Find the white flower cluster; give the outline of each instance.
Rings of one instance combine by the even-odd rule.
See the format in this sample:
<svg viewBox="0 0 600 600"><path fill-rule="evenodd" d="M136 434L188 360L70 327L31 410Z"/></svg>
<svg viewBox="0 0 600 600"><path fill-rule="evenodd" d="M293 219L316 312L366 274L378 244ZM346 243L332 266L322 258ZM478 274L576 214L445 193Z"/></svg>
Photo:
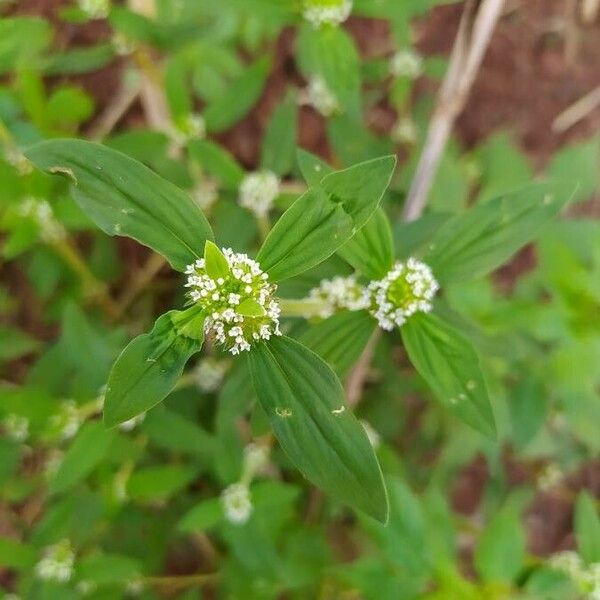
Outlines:
<svg viewBox="0 0 600 600"><path fill-rule="evenodd" d="M6 436L13 441L18 442L24 442L27 438L29 434L29 420L24 416L10 413L3 419L2 423Z"/></svg>
<svg viewBox="0 0 600 600"><path fill-rule="evenodd" d="M369 308L371 303L369 291L363 286L356 281L356 277L352 275L347 277L337 276L329 280L325 279L320 282L319 287L311 289L309 293L309 298L315 300L319 300L323 302L323 307L319 316L326 318L330 316L337 310L343 309L354 311Z"/></svg>
<svg viewBox="0 0 600 600"><path fill-rule="evenodd" d="M209 211L218 199L217 183L213 180L208 178L203 178L201 182L196 186L192 193L192 196L197 205L204 211Z"/></svg>
<svg viewBox="0 0 600 600"><path fill-rule="evenodd" d="M40 561L36 564L35 571L37 575L40 579L59 582L65 582L69 581L73 573L73 569L75 557L69 540L66 539L46 548Z"/></svg>
<svg viewBox="0 0 600 600"><path fill-rule="evenodd" d="M329 117L340 111L340 104L334 93L332 92L323 78L319 76L315 76L310 78L306 91L308 103L318 111L323 117Z"/></svg>
<svg viewBox="0 0 600 600"><path fill-rule="evenodd" d="M551 556L548 561L549 566L566 574L575 582L586 599L591 600L600 600L600 562L585 565L580 556L575 551L564 551Z"/></svg>
<svg viewBox="0 0 600 600"><path fill-rule="evenodd" d="M175 142L179 144L184 144L190 140L195 139L203 139L206 135L206 126L204 118L200 114L194 113L190 113L176 123L176 128L172 133Z"/></svg>
<svg viewBox="0 0 600 600"><path fill-rule="evenodd" d="M404 49L396 52L391 58L389 67L391 74L395 77L405 77L411 79L415 79L421 75L423 71L423 60L421 56L411 49Z"/></svg>
<svg viewBox="0 0 600 600"><path fill-rule="evenodd" d="M8 163L14 167L21 176L29 175L33 170L33 164L16 148L10 146L5 149L5 157Z"/></svg>
<svg viewBox="0 0 600 600"><path fill-rule="evenodd" d="M194 379L198 388L202 391L208 393L212 393L219 389L226 373L229 367L228 361L208 357L200 360L194 371Z"/></svg>
<svg viewBox="0 0 600 600"><path fill-rule="evenodd" d="M376 318L381 328L389 331L404 324L407 318L417 312L429 312L432 307L431 301L439 287L430 268L425 264L411 257L404 263L398 261L383 279L371 282L368 287L372 294L371 314Z"/></svg>
<svg viewBox="0 0 600 600"><path fill-rule="evenodd" d="M111 4L110 0L78 0L79 7L90 19L103 19L107 17L110 11Z"/></svg>
<svg viewBox="0 0 600 600"><path fill-rule="evenodd" d="M231 523L240 525L246 523L252 512L253 508L251 500L249 488L245 485L241 483L234 483L227 487L221 494L221 500L226 518Z"/></svg>
<svg viewBox="0 0 600 600"><path fill-rule="evenodd" d="M225 276L214 279L206 273L204 258L200 259L186 268L188 293L190 299L201 306L206 317L205 324L205 331L214 333L217 341L222 344L234 355L250 350L251 345L261 340L268 340L273 335L281 335L279 324L280 307L273 297L277 285L268 283L268 275L261 270L258 262L241 253L235 253L230 249L223 248L223 254L229 266L229 273ZM242 308L250 304L261 309L263 314L251 316Z"/></svg>
<svg viewBox="0 0 600 600"><path fill-rule="evenodd" d="M564 473L558 465L554 463L548 463L540 473L537 478L537 486L540 491L546 492L551 490L560 484L564 477Z"/></svg>
<svg viewBox="0 0 600 600"><path fill-rule="evenodd" d="M52 428L62 440L67 440L73 438L81 426L83 419L78 406L76 402L72 400L65 400L59 407L58 412L53 415L50 420L50 424Z"/></svg>
<svg viewBox="0 0 600 600"><path fill-rule="evenodd" d="M269 457L269 449L266 445L253 442L247 445L244 450L244 478L252 478L256 474L263 470L268 463Z"/></svg>
<svg viewBox="0 0 600 600"><path fill-rule="evenodd" d="M130 419L119 424L119 429L124 432L128 432L134 429L138 425L142 423L145 419L146 413L142 413Z"/></svg>
<svg viewBox="0 0 600 600"><path fill-rule="evenodd" d="M239 193L239 204L253 212L258 217L264 217L271 209L275 200L279 193L280 184L279 179L272 171L265 170L250 173L246 175L241 183Z"/></svg>
<svg viewBox="0 0 600 600"><path fill-rule="evenodd" d="M331 25L335 26L340 24L348 18L352 10L352 0L304 0L303 7L303 18L315 27L319 27L323 25Z"/></svg>
<svg viewBox="0 0 600 600"><path fill-rule="evenodd" d="M391 137L394 143L404 145L412 145L417 141L418 135L417 128L413 120L409 117L400 117L393 126L391 133Z"/></svg>
<svg viewBox="0 0 600 600"><path fill-rule="evenodd" d="M46 200L29 197L19 206L19 214L23 217L33 220L39 228L41 239L45 242L50 243L57 242L64 238L66 234L64 227L57 221L50 205Z"/></svg>

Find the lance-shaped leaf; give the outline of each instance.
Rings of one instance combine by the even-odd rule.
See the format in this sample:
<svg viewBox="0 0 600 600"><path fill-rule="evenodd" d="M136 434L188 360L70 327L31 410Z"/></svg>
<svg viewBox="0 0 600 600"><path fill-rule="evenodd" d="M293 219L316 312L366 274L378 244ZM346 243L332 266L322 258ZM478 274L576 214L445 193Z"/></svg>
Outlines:
<svg viewBox="0 0 600 600"><path fill-rule="evenodd" d="M361 355L376 326L375 320L365 311L345 311L334 315L329 318L310 326L308 330L299 338L302 343L315 352L329 364L339 377L343 377Z"/></svg>
<svg viewBox="0 0 600 600"><path fill-rule="evenodd" d="M482 433L490 437L495 437L496 433L495 423L484 379L481 370L478 356L471 344L462 334L447 323L432 314L418 313L409 318L401 329L404 346L413 365L428 384L437 398L443 405L460 419Z"/></svg>
<svg viewBox="0 0 600 600"><path fill-rule="evenodd" d="M159 317L150 333L141 335L132 340L119 356L112 368L107 385L104 407L104 422L108 428L130 419L148 410L164 399L173 388L190 357L202 348L204 316L198 312L197 306L184 311L171 311Z"/></svg>
<svg viewBox="0 0 600 600"><path fill-rule="evenodd" d="M379 207L363 227L338 251L339 255L353 267L371 279L380 279L391 269L394 258L394 248L391 227L388 219L383 210Z"/></svg>
<svg viewBox="0 0 600 600"><path fill-rule="evenodd" d="M101 145L81 140L66 139L41 142L28 150L26 156L39 168L49 173L58 173L69 176L73 183L73 197L85 213L104 231L110 235L122 235L131 237L165 256L175 270L183 270L187 264L202 256L204 241L213 237L211 229L201 210L183 191L154 173L142 164L122 153Z"/></svg>
<svg viewBox="0 0 600 600"><path fill-rule="evenodd" d="M323 178L327 175L334 172L334 169L319 157L303 149L298 149L297 154L297 158L298 166L304 179L309 186L313 186L318 185Z"/></svg>
<svg viewBox="0 0 600 600"><path fill-rule="evenodd" d="M294 276L318 264L330 256L361 228L377 208L388 185L396 163L395 157L387 156L359 164L344 170L332 173L324 177L319 185L306 192L279 219L269 234L258 255L257 259L273 281L277 281Z"/></svg>
<svg viewBox="0 0 600 600"><path fill-rule="evenodd" d="M388 505L384 482L376 457L362 426L344 404L344 393L339 380L323 360L303 345L287 337L277 337L255 347L249 354L249 362L255 389L259 402L269 418L279 442L290 459L307 478L337 500L350 504L382 522L387 521Z"/></svg>
<svg viewBox="0 0 600 600"><path fill-rule="evenodd" d="M558 212L571 198L576 188L572 183L558 182L548 182L528 186L509 194L489 200L446 222L436 233L425 251L424 259L432 268L441 283L462 281L480 277L502 264L523 245L533 239L540 227Z"/></svg>

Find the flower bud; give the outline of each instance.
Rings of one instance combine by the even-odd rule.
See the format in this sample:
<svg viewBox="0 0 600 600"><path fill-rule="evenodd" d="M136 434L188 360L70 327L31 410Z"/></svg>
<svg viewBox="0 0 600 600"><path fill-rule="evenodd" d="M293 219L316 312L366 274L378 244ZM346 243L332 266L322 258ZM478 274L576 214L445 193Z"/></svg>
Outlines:
<svg viewBox="0 0 600 600"><path fill-rule="evenodd" d="M250 518L253 508L248 487L240 483L234 483L226 488L221 495L221 500L226 518L231 523L240 525L246 522Z"/></svg>
<svg viewBox="0 0 600 600"><path fill-rule="evenodd" d="M319 27L323 25L328 25L337 26L346 20L349 16L352 10L352 0L303 0L303 17L315 27Z"/></svg>
<svg viewBox="0 0 600 600"><path fill-rule="evenodd" d="M69 581L73 573L73 569L75 557L69 540L65 539L49 547L44 550L42 559L36 564L35 571L39 578L48 581L65 582Z"/></svg>
<svg viewBox="0 0 600 600"><path fill-rule="evenodd" d="M344 309L353 311L370 308L370 295L367 289L358 283L355 276L351 276L345 277L337 276L329 280L323 279L317 288L313 288L309 293L309 298L315 300L319 300L323 302L323 308L320 314L321 318L327 318L333 314L338 310Z"/></svg>
<svg viewBox="0 0 600 600"><path fill-rule="evenodd" d="M253 212L258 217L265 217L271 209L275 200L279 193L279 179L275 174L268 170L264 170L247 174L240 185L239 204Z"/></svg>
<svg viewBox="0 0 600 600"><path fill-rule="evenodd" d="M390 61L390 72L395 77L405 77L411 79L415 79L421 75L423 71L423 60L421 56L411 49L407 48L396 52L392 57Z"/></svg>

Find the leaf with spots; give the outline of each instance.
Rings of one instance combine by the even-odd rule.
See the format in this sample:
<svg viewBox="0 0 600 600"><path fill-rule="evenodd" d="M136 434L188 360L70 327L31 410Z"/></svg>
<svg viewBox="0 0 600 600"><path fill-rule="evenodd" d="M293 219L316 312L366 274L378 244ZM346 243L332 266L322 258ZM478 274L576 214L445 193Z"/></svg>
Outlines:
<svg viewBox="0 0 600 600"><path fill-rule="evenodd" d="M108 428L128 420L148 410L163 400L171 391L180 377L187 362L192 355L200 351L203 341L204 317L195 306L183 311L171 311L161 316L156 322L152 331L134 338L118 357L109 376L104 406L104 423Z"/></svg>
<svg viewBox="0 0 600 600"><path fill-rule="evenodd" d="M532 240L542 225L558 213L573 196L576 186L571 182L548 182L529 185L518 190L490 200L452 218L439 228L422 254L425 262L430 265L440 283L450 283L482 277L505 262L526 243Z"/></svg>
<svg viewBox="0 0 600 600"><path fill-rule="evenodd" d="M107 234L129 236L163 255L175 269L182 271L186 265L201 257L205 241L213 238L211 228L202 212L182 190L159 176L137 161L117 151L101 145L81 140L61 139L42 142L30 148L25 155L39 168L49 173L57 173L71 177L73 197L85 213Z"/></svg>
<svg viewBox="0 0 600 600"><path fill-rule="evenodd" d="M432 314L424 313L416 313L408 319L401 329L403 343L413 366L425 380L438 400L458 418L488 437L495 438L496 434L495 422L478 356L468 339L446 322Z"/></svg>
<svg viewBox="0 0 600 600"><path fill-rule="evenodd" d="M357 164L347 169L329 174L297 200L277 221L259 252L257 259L274 282L299 274L324 261L343 245L365 224L378 207L383 195L389 184L396 162L392 155Z"/></svg>
<svg viewBox="0 0 600 600"><path fill-rule="evenodd" d="M382 522L387 521L388 505L384 481L374 452L362 426L344 403L344 392L338 379L326 363L313 352L301 344L287 337L275 337L268 342L257 345L249 354L250 368L258 400L269 419L280 444L292 462L311 482L321 488L333 498L359 509Z"/></svg>

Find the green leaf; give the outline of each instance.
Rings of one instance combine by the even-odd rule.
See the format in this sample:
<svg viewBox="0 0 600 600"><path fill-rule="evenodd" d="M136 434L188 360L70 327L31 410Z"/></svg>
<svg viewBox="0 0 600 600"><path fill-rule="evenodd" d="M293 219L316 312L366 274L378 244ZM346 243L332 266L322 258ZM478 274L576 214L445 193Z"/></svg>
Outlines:
<svg viewBox="0 0 600 600"><path fill-rule="evenodd" d="M210 140L193 140L188 143L187 148L190 156L198 161L203 169L212 177L216 178L224 188L237 190L244 176L244 172L233 157L226 150Z"/></svg>
<svg viewBox="0 0 600 600"><path fill-rule="evenodd" d="M502 582L508 584L514 581L524 565L525 557L525 537L518 514L512 509L505 509L496 515L486 528L481 537L475 553L474 561L478 572L485 582Z"/></svg>
<svg viewBox="0 0 600 600"><path fill-rule="evenodd" d="M290 93L287 97L275 110L268 124L263 142L261 161L261 168L270 170L281 177L291 171L294 161L297 131L298 105L294 94Z"/></svg>
<svg viewBox="0 0 600 600"><path fill-rule="evenodd" d="M319 157L309 152L302 149L298 149L297 156L298 165L303 176L307 184L312 187L318 185L325 175L335 172L335 170Z"/></svg>
<svg viewBox="0 0 600 600"><path fill-rule="evenodd" d="M240 314L244 316L253 317L259 317L264 316L266 312L263 306L262 306L256 301L251 298L248 298L243 301L236 307L236 311Z"/></svg>
<svg viewBox="0 0 600 600"><path fill-rule="evenodd" d="M256 394L261 405L270 420L279 442L290 459L309 480L337 500L350 504L382 522L387 521L388 505L384 482L376 457L362 426L344 404L344 392L336 376L322 359L301 344L287 337L278 337L256 346L249 354L249 362Z"/></svg>
<svg viewBox="0 0 600 600"><path fill-rule="evenodd" d="M432 314L418 313L409 318L401 328L402 338L406 350L413 365L428 384L437 398L443 405L460 419L485 435L494 438L496 431L494 418L477 354L469 341L449 324Z"/></svg>
<svg viewBox="0 0 600 600"><path fill-rule="evenodd" d="M370 279L380 279L391 269L394 258L394 248L391 227L385 212L379 207L363 227L338 251L339 255L358 271Z"/></svg>
<svg viewBox="0 0 600 600"><path fill-rule="evenodd" d="M211 278L216 279L220 277L224 278L230 275L230 271L229 264L220 249L211 241L207 240L205 243L204 253L205 267L206 272Z"/></svg>
<svg viewBox="0 0 600 600"><path fill-rule="evenodd" d="M29 569L33 567L37 559L37 552L31 545L3 536L0 539L0 566L18 570L25 569Z"/></svg>
<svg viewBox="0 0 600 600"><path fill-rule="evenodd" d="M578 545L578 550L584 561L588 564L596 563L600 562L600 518L595 498L588 492L583 489L578 496L575 507L574 520L574 527Z"/></svg>
<svg viewBox="0 0 600 600"><path fill-rule="evenodd" d="M211 498L213 499L203 500L195 506L182 517L177 526L178 530L184 532L199 532L204 531L216 525L223 520L224 515L222 503L219 498Z"/></svg>
<svg viewBox="0 0 600 600"><path fill-rule="evenodd" d="M182 270L200 256L204 241L213 237L210 227L201 211L187 195L174 185L163 179L135 160L112 149L85 140L47 140L30 148L25 154L39 168L49 173L59 173L69 176L73 182L73 197L85 213L104 231L110 235L125 235L133 238L164 255L175 269Z"/></svg>
<svg viewBox="0 0 600 600"><path fill-rule="evenodd" d="M119 356L112 368L107 385L104 409L104 422L108 428L130 419L150 409L164 399L172 389L181 375L189 358L200 350L203 342L203 329L204 315L198 314L196 306L184 311L171 311L159 317L150 333L141 335L132 340Z"/></svg>
<svg viewBox="0 0 600 600"><path fill-rule="evenodd" d="M92 421L83 425L64 457L58 470L50 482L50 492L55 494L66 492L85 479L103 459L114 439L114 432L106 430L101 421Z"/></svg>
<svg viewBox="0 0 600 600"><path fill-rule="evenodd" d="M98 585L105 585L113 583L125 583L136 579L140 574L142 570L141 565L139 561L127 556L116 554L92 554L94 555L84 557L76 562L76 573L79 581L83 580L88 582L92 582Z"/></svg>
<svg viewBox="0 0 600 600"><path fill-rule="evenodd" d="M322 78L327 86L336 97L345 110L356 117L360 114L360 59L354 43L350 35L340 27L325 27L316 29L306 23L300 30L297 43L298 47L297 56L301 71L308 78L315 76Z"/></svg>
<svg viewBox="0 0 600 600"><path fill-rule="evenodd" d="M137 470L132 474L127 483L127 493L133 500L142 501L164 501L186 487L197 476L197 470L194 466L186 465L166 465L164 466L155 466L147 467Z"/></svg>
<svg viewBox="0 0 600 600"><path fill-rule="evenodd" d="M271 63L267 57L263 57L245 69L242 75L229 86L225 90L220 96L209 102L203 113L207 128L210 132L217 132L225 130L245 115L257 101L263 89Z"/></svg>
<svg viewBox="0 0 600 600"><path fill-rule="evenodd" d="M358 359L363 351L376 326L374 319L365 311L344 311L311 326L298 340L315 352L329 364L339 377L343 377Z"/></svg>
<svg viewBox="0 0 600 600"><path fill-rule="evenodd" d="M522 246L533 238L541 226L558 213L570 199L575 187L567 183L549 182L530 185L512 193L488 201L450 219L434 235L424 254L424 260L432 267L438 280L442 283L463 281L483 276L503 263Z"/></svg>
<svg viewBox="0 0 600 600"><path fill-rule="evenodd" d="M341 171L332 173L324 177L320 185L308 191L295 202L276 223L259 252L257 259L273 281L292 277L318 264L330 256L363 226L377 208L388 185L396 163L395 157L388 156L362 163Z"/></svg>

